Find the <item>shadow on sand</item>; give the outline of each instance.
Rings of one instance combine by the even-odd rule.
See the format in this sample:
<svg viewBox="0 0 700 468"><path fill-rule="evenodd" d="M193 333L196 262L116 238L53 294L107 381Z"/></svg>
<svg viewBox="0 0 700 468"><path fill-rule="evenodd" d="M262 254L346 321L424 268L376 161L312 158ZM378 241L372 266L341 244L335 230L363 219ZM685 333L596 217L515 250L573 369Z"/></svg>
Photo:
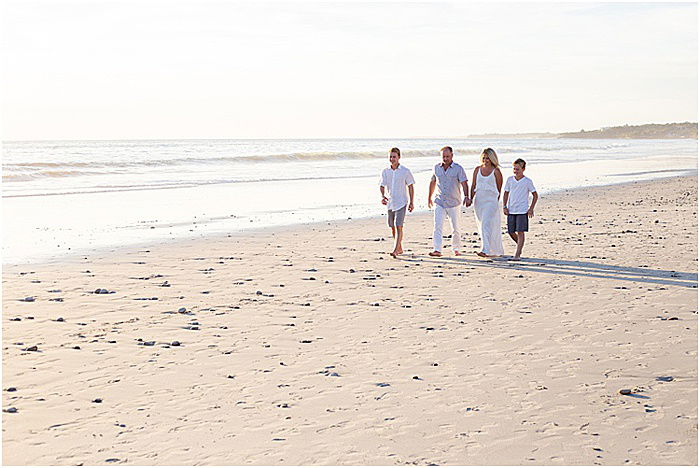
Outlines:
<svg viewBox="0 0 700 468"><path fill-rule="evenodd" d="M414 262L419 261L427 263L467 265L477 267L502 269L507 270L598 278L691 288L697 288L698 274L694 273L679 272L671 270L661 270L611 265L582 261L535 258L524 258L519 261L511 261L504 257L492 259L471 259L464 257L443 257L437 258L418 256L411 258L401 258L401 260Z"/></svg>

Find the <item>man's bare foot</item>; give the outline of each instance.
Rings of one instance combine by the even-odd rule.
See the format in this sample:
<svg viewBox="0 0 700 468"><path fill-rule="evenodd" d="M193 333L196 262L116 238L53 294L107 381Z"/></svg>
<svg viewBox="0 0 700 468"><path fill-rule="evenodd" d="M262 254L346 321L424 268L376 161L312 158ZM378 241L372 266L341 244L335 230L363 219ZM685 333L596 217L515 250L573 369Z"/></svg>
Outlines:
<svg viewBox="0 0 700 468"><path fill-rule="evenodd" d="M399 255L404 253L402 249L395 249L394 252L395 254Z"/></svg>
<svg viewBox="0 0 700 468"><path fill-rule="evenodd" d="M522 258L518 256L518 257L515 256L513 257L509 260L514 261L520 261L521 259Z"/></svg>
<svg viewBox="0 0 700 468"><path fill-rule="evenodd" d="M397 254L394 252L392 252L388 254L390 255L390 256L394 258L397 258Z"/></svg>
<svg viewBox="0 0 700 468"><path fill-rule="evenodd" d="M436 257L440 257L442 256L441 252L437 251L432 251L434 252L429 253L429 256Z"/></svg>
<svg viewBox="0 0 700 468"><path fill-rule="evenodd" d="M461 256L461 253L458 251L454 251L454 255L457 256Z"/></svg>
<svg viewBox="0 0 700 468"><path fill-rule="evenodd" d="M488 257L488 255L486 253L482 252L477 252L476 255L480 257Z"/></svg>

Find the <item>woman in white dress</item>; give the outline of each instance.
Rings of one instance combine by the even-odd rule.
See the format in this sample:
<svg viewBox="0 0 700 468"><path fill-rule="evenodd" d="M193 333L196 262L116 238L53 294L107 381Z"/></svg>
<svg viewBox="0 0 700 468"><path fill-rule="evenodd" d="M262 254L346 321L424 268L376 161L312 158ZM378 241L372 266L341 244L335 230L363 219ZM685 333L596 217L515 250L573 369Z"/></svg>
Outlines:
<svg viewBox="0 0 700 468"><path fill-rule="evenodd" d="M474 205L474 211L482 241L482 250L476 254L482 257L496 257L504 254L502 242L501 223L500 194L503 180L496 153L492 148L485 148L481 155L481 165L474 169L471 188L471 195Z"/></svg>

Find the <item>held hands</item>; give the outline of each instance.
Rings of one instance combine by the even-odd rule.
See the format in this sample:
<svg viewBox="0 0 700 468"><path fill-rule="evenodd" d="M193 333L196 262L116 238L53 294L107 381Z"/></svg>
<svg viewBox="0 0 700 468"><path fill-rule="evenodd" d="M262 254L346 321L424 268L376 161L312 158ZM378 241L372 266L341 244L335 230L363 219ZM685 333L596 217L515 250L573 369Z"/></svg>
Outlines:
<svg viewBox="0 0 700 468"><path fill-rule="evenodd" d="M382 198L381 202L383 205L387 205L388 203L388 198L386 196L382 196Z"/></svg>
<svg viewBox="0 0 700 468"><path fill-rule="evenodd" d="M505 206L503 206L503 211L504 215L508 215L509 213L509 211L507 207Z"/></svg>
<svg viewBox="0 0 700 468"><path fill-rule="evenodd" d="M472 200L467 196L465 196L464 199L464 203L465 207L467 207L471 206L472 202Z"/></svg>

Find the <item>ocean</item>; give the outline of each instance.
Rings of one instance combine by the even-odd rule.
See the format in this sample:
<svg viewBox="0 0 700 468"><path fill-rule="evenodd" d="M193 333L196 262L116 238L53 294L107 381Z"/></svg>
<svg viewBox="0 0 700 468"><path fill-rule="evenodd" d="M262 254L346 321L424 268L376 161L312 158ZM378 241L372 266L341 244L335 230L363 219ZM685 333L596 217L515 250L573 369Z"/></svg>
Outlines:
<svg viewBox="0 0 700 468"><path fill-rule="evenodd" d="M546 194L562 190L697 173L698 140L477 139L435 139L206 140L98 141L59 141L3 142L2 183L2 252L4 264L58 260L66 255L86 254L99 250L276 226L383 215L378 186L381 170L388 165L387 152L393 145L402 149L401 163L411 169L416 179L416 211L427 211L428 182L434 165L440 162L439 149L447 144L454 148L454 160L465 167L469 178L483 148L492 147L498 153L505 176L511 175L510 163L518 157L527 160L527 173L543 197L539 206L546 204ZM466 225L473 222L472 208L464 208Z"/></svg>

